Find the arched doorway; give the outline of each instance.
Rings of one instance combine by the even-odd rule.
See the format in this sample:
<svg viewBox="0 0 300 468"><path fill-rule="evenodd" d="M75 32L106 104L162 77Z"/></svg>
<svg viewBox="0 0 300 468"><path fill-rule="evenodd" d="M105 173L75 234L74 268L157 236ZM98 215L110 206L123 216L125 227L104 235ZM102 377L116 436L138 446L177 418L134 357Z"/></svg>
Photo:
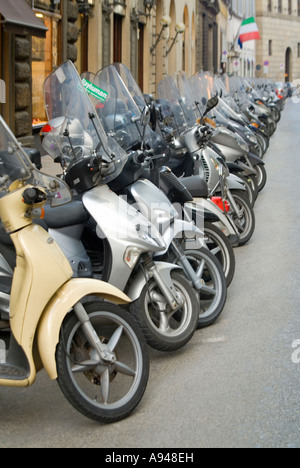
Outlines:
<svg viewBox="0 0 300 468"><path fill-rule="evenodd" d="M288 82L292 81L292 51L290 47L288 49L287 47L285 58L285 81Z"/></svg>

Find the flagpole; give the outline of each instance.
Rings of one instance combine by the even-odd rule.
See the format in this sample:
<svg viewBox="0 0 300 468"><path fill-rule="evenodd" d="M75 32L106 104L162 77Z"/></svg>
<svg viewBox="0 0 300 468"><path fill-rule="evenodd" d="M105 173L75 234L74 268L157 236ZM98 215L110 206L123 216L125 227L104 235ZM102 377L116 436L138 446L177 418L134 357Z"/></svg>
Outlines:
<svg viewBox="0 0 300 468"><path fill-rule="evenodd" d="M234 39L232 44L231 51L234 51L235 44L237 40L238 39L242 24L244 21L246 17L244 15L243 17L237 33Z"/></svg>

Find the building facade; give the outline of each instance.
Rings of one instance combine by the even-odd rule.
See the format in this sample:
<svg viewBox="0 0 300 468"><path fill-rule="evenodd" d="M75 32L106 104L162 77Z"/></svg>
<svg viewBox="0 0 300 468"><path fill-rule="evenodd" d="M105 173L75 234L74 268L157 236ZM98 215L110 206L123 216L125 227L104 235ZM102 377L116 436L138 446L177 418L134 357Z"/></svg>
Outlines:
<svg viewBox="0 0 300 468"><path fill-rule="evenodd" d="M154 93L158 83L165 74L171 74L183 69L190 73L195 69L195 53L196 41L195 18L195 0L138 0L116 1L112 3L107 0L94 0L94 4L89 16L88 27L88 66L91 71L97 71L102 67L114 62L124 62L131 70L143 91Z"/></svg>
<svg viewBox="0 0 300 468"><path fill-rule="evenodd" d="M223 64L223 69L225 68L226 72L231 75L255 77L256 61L256 53L257 41L249 41L244 43L242 47L238 44L239 31L244 18L256 17L255 4L255 0L231 0L230 5L228 5L227 34L227 61L225 57L226 64L226 68Z"/></svg>
<svg viewBox="0 0 300 468"><path fill-rule="evenodd" d="M1 112L16 136L27 146L33 143L33 134L38 132L46 119L43 96L43 81L59 64L68 59L73 61L80 73L86 71L96 72L105 66L114 62L121 62L129 67L143 91L155 95L158 83L168 74L173 75L182 69L190 76L201 69L209 72L253 76L266 76L276 80L293 79L300 76L300 0L255 0L221 0L0 0L0 51ZM241 50L237 42L239 28L243 18L255 16L262 40L245 43ZM18 10L24 24L20 25L20 18L14 18L12 13Z"/></svg>
<svg viewBox="0 0 300 468"><path fill-rule="evenodd" d="M269 78L276 81L292 81L300 76L300 2L297 0L256 0L256 14L257 22L261 36L261 41L258 41L257 48L257 76Z"/></svg>

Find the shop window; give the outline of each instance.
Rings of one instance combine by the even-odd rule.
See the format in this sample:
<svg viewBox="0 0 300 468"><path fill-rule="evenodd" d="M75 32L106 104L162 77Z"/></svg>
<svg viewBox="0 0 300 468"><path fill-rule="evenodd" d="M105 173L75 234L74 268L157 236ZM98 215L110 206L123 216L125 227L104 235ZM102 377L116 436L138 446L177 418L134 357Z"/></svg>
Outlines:
<svg viewBox="0 0 300 468"><path fill-rule="evenodd" d="M45 25L48 29L46 36L46 38L32 37L32 107L33 127L40 126L44 124L47 120L44 103L43 90L44 82L46 78L58 65L58 19L50 16L44 16L43 19Z"/></svg>

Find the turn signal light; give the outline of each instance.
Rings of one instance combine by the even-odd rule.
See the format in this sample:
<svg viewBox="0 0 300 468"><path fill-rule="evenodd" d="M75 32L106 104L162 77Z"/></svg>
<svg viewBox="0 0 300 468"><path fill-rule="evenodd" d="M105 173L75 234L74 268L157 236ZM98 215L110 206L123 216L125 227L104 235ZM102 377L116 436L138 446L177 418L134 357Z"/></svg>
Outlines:
<svg viewBox="0 0 300 468"><path fill-rule="evenodd" d="M224 202L222 199L222 197L219 197L215 196L210 199L224 212L229 212L230 210L230 206L229 202L225 200Z"/></svg>

